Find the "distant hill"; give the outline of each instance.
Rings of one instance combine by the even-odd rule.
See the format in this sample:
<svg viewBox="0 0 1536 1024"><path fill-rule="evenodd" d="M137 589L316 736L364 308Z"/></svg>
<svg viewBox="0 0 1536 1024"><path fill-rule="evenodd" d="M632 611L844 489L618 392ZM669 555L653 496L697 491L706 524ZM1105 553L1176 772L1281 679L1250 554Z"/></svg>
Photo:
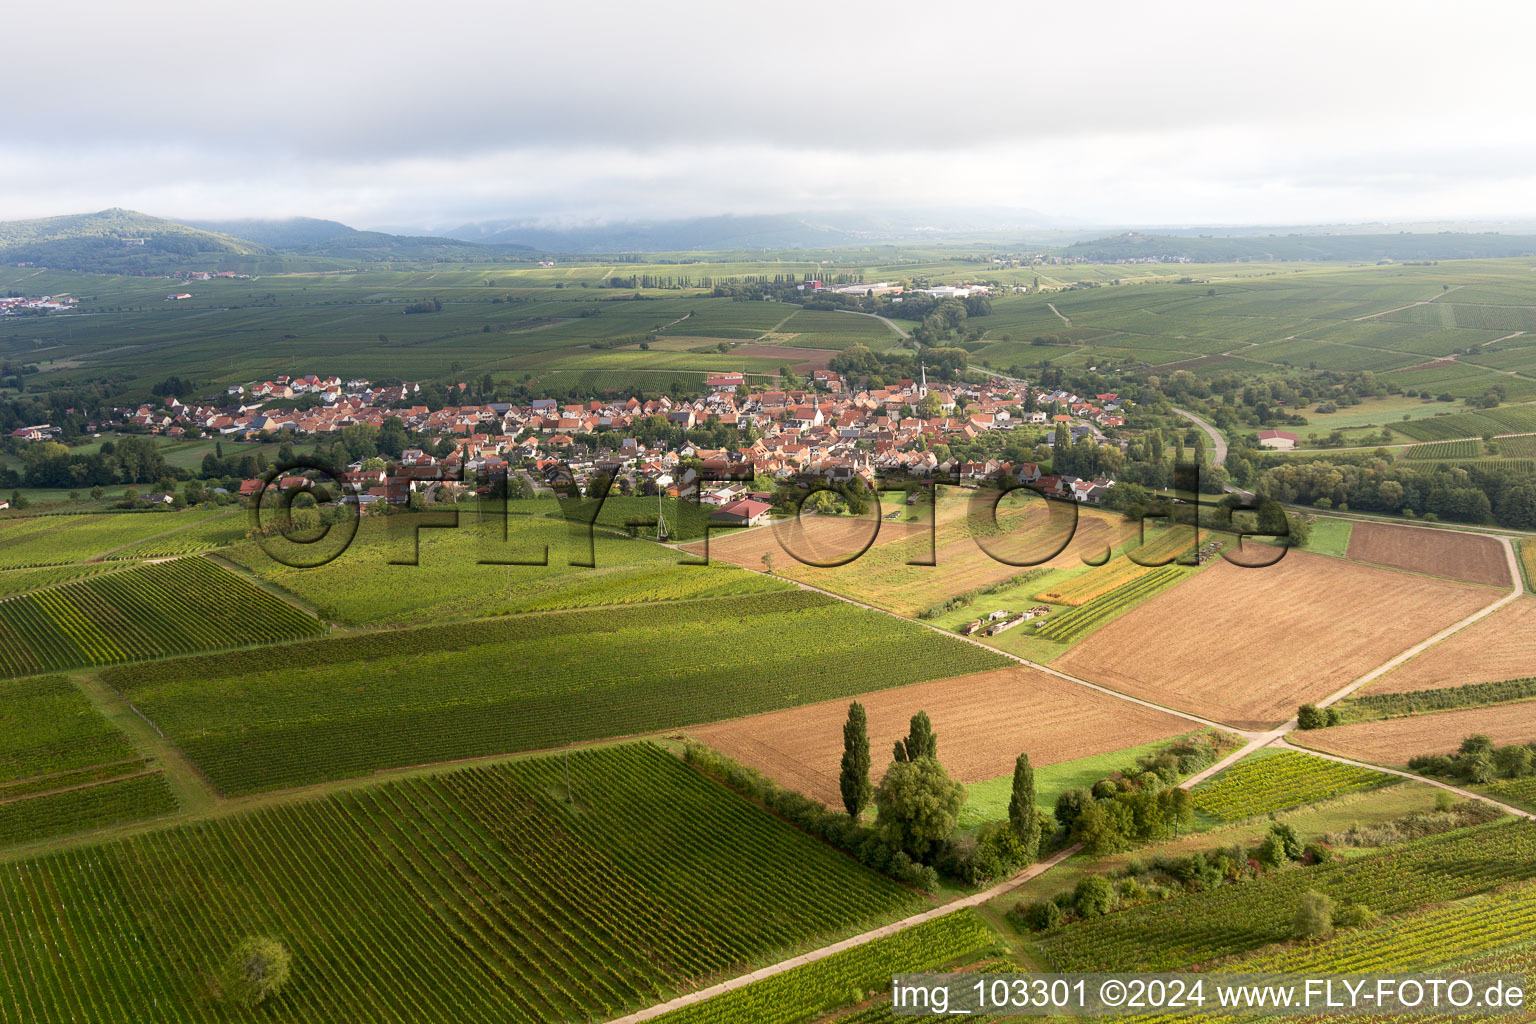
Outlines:
<svg viewBox="0 0 1536 1024"><path fill-rule="evenodd" d="M361 259L462 259L491 261L510 258L515 253L531 252L530 247L508 244L489 246L447 237L408 236L348 229L348 233L284 250L299 255Z"/></svg>
<svg viewBox="0 0 1536 1024"><path fill-rule="evenodd" d="M551 227L528 221L489 221L466 224L445 232L450 237L490 245L518 245L542 252L581 254L601 253L813 249L870 244L951 242L983 235L998 236L1011 230L1039 237L1045 230L1042 216L1031 211L1014 210L998 212L964 211L902 211L885 214L839 213L791 213L742 216L728 215L659 221L635 221L566 228Z"/></svg>
<svg viewBox="0 0 1536 1024"><path fill-rule="evenodd" d="M182 223L195 228L242 239L275 249L290 249L322 242L356 233L355 229L336 221L299 217L279 220L251 219L212 221L188 220Z"/></svg>
<svg viewBox="0 0 1536 1024"><path fill-rule="evenodd" d="M1188 259L1195 262L1266 261L1395 261L1521 257L1536 253L1536 235L1452 232L1377 234L1300 234L1230 237L1184 237L1130 232L1075 244L1059 249L1059 254L1087 260L1164 259Z"/></svg>
<svg viewBox="0 0 1536 1024"><path fill-rule="evenodd" d="M141 213L114 208L95 213L0 223L0 263L34 263L41 267L102 273L131 273L196 259L206 263L221 257L261 255L272 253L266 246Z"/></svg>

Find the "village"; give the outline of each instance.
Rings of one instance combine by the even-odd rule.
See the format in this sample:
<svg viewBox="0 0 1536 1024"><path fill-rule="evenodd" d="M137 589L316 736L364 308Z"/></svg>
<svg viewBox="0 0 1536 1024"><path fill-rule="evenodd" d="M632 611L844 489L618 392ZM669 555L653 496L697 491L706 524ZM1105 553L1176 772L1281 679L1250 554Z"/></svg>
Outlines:
<svg viewBox="0 0 1536 1024"><path fill-rule="evenodd" d="M438 439L437 455L425 444L402 451L390 472L353 462L342 475L361 505L455 500L472 480L516 479L537 490L566 484L584 490L595 476L611 477L624 493L675 495L715 505L721 519L754 523L768 512L768 503L742 486L708 489L700 480L785 480L817 477L835 485L893 476L977 481L1011 478L1056 497L1099 502L1114 480L1044 474L1039 461L941 459L936 450L990 434L1030 428L1045 444L1031 448L1043 462L1060 429L1069 442L1113 443L1104 432L1124 425L1124 402L1114 393L1086 396L1014 382L948 382L930 387L925 374L877 389L853 389L843 374L817 369L803 388L751 390L741 372L709 376L703 394L691 400L629 398L610 401L450 404L434 410L415 402L422 387L413 382L377 386L363 379L289 375L227 388L224 402L188 404L177 398L120 411L122 423L134 430L175 438L212 437L243 441L335 437L356 424L380 428L393 417L414 437ZM643 441L634 434L652 436L659 420L674 438L701 428L734 428L746 444L718 449L691 442ZM48 437L49 427L26 427L24 440ZM448 387L449 400L470 390L466 383ZM260 481L246 481L249 494Z"/></svg>
<svg viewBox="0 0 1536 1024"><path fill-rule="evenodd" d="M78 303L77 299L65 295L28 297L14 295L0 298L0 316L37 315L70 310Z"/></svg>

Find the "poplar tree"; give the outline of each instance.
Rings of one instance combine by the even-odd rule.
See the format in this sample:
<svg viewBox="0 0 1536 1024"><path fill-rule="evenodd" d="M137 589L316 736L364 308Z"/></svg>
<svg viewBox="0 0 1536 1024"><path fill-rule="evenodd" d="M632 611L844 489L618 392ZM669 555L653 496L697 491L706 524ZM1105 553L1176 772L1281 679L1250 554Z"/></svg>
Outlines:
<svg viewBox="0 0 1536 1024"><path fill-rule="evenodd" d="M1031 860L1037 856L1040 840L1040 824L1036 806L1036 793L1033 769L1027 753L1020 753L1016 761L1013 779L1011 799L1008 810L1010 823Z"/></svg>
<svg viewBox="0 0 1536 1024"><path fill-rule="evenodd" d="M873 789L870 780L871 759L865 710L859 702L855 701L850 704L848 718L843 727L844 749L841 762L840 787L844 806L850 816L856 819L872 799Z"/></svg>

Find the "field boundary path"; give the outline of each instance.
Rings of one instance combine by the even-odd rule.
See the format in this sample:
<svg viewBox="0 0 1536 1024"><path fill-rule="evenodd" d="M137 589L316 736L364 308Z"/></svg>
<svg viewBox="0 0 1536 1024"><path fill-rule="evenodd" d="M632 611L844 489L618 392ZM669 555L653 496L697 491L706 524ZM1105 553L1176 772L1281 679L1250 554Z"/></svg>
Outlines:
<svg viewBox="0 0 1536 1024"><path fill-rule="evenodd" d="M889 319L882 315L855 310L847 310L845 309L836 311L840 312L869 317L881 321L903 339L910 339L909 333L901 328Z"/></svg>
<svg viewBox="0 0 1536 1024"><path fill-rule="evenodd" d="M1072 322L1070 318L1063 314L1055 307L1054 303L1048 302L1046 304L1053 314L1063 321L1068 327L1072 326Z"/></svg>
<svg viewBox="0 0 1536 1024"><path fill-rule="evenodd" d="M68 677L90 701L100 714L124 733L139 753L152 758L163 772L182 814L194 814L208 810L219 802L219 795L185 754L148 718L124 695L106 683L95 673L74 673Z"/></svg>
<svg viewBox="0 0 1536 1024"><path fill-rule="evenodd" d="M1076 854L1082 846L1075 844L1057 852L1004 881L978 893L931 908L900 920L757 970L618 1018L611 1018L607 1024L639 1024L680 1008L698 1003L759 981L898 933L912 927L966 908L979 906L1022 885Z"/></svg>

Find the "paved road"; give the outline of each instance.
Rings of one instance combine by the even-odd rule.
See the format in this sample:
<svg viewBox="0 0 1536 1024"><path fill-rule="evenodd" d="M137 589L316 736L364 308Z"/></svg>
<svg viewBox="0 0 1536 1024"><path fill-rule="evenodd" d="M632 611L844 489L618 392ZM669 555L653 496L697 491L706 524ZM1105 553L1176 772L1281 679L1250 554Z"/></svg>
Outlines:
<svg viewBox="0 0 1536 1024"><path fill-rule="evenodd" d="M1223 466L1228 456L1229 447L1224 437L1214 426L1192 413L1186 410L1176 408L1172 411L1193 422L1205 432L1211 440L1213 446L1212 453L1212 466Z"/></svg>

